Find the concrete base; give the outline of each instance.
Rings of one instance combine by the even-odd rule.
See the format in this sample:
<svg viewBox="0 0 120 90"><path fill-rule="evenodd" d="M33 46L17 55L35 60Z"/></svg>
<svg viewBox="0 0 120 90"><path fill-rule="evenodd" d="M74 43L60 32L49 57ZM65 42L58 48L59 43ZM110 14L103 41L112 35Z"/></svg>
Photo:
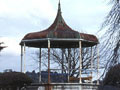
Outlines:
<svg viewBox="0 0 120 90"><path fill-rule="evenodd" d="M49 84L32 84L31 86L27 86L26 89L27 90L98 90L98 86L100 85L92 84L86 84L72 83L53 83Z"/></svg>

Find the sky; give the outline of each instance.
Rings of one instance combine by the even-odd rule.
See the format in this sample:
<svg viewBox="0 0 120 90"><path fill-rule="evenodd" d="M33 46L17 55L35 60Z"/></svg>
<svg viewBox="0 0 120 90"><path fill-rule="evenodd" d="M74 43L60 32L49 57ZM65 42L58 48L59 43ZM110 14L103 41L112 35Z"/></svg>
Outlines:
<svg viewBox="0 0 120 90"><path fill-rule="evenodd" d="M21 40L26 34L30 32L41 31L49 27L53 22L56 16L58 7L58 0L0 0L0 42L3 41L5 46L7 46L0 54L0 72L6 69L11 69L14 71L20 71L20 46L19 44ZM61 0L61 3L62 15L67 24L73 29L80 32L85 32L91 34L95 34L99 39L99 35L97 33L97 31L100 29L101 25L105 19L106 16L110 10L111 6L108 3L109 0ZM30 57L31 57L30 52L31 48L27 48L27 52L26 65L26 71L30 70L34 70L36 66L36 63L32 61ZM33 52L35 51L33 50L32 50Z"/></svg>

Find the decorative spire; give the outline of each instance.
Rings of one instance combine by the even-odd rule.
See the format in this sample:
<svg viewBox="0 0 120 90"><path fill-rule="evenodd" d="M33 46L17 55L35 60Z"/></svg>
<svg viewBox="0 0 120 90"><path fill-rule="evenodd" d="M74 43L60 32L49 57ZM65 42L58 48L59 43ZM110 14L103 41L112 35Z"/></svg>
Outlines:
<svg viewBox="0 0 120 90"><path fill-rule="evenodd" d="M60 0L59 1L59 6L60 4Z"/></svg>
<svg viewBox="0 0 120 90"><path fill-rule="evenodd" d="M62 13L61 12L61 7L60 0L59 1L58 8L58 12Z"/></svg>
<svg viewBox="0 0 120 90"><path fill-rule="evenodd" d="M59 0L58 7L58 11L57 16L55 21L57 22L57 27L60 23L61 24L65 23L63 17L62 19L61 11L61 7L60 0Z"/></svg>

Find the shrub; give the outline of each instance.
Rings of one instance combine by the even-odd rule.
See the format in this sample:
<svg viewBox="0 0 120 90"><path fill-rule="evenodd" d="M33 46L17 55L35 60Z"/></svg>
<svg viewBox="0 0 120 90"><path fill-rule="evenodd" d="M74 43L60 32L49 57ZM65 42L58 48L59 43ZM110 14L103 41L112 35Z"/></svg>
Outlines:
<svg viewBox="0 0 120 90"><path fill-rule="evenodd" d="M6 73L1 73L0 76L0 85L2 88L6 87L4 88L11 87L20 87L20 88L24 86L25 84L28 85L31 83L32 83L31 77L30 79L26 74L25 74L18 72L4 72Z"/></svg>
<svg viewBox="0 0 120 90"><path fill-rule="evenodd" d="M115 65L115 66L110 68L106 74L106 75L103 81L103 85L110 85L120 87L120 64L119 64Z"/></svg>

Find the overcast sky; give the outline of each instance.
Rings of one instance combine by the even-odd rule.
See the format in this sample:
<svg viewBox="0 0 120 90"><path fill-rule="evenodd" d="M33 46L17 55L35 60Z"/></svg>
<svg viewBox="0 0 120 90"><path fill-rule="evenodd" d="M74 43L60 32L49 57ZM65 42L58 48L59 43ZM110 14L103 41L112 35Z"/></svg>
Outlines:
<svg viewBox="0 0 120 90"><path fill-rule="evenodd" d="M53 22L56 16L58 7L58 0L0 0L0 41L4 41L5 45L8 46L8 47L1 52L0 61L0 71L2 71L5 69L12 69L16 71L20 71L20 48L19 43L24 36L26 34L30 32L40 31L45 29L49 27ZM104 20L110 9L110 4L109 6L107 0L61 0L61 4L62 14L64 19L69 26L74 30L88 33L97 35L97 37L99 37L96 33L100 28L101 25ZM31 65L32 61L29 59L30 60L26 60L27 66L27 70L30 69L34 69L34 65L32 68Z"/></svg>

